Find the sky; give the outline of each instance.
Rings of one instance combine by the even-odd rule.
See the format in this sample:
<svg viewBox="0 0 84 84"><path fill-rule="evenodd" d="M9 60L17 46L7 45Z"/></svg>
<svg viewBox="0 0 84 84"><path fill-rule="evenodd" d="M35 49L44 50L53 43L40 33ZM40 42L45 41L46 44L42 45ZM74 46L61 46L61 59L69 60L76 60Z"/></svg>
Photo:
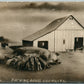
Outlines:
<svg viewBox="0 0 84 84"><path fill-rule="evenodd" d="M84 2L0 2L0 36L3 36L9 39L16 41L20 41L26 37L27 36L34 33L35 32L43 28L51 22L56 19L62 17L69 15L73 15L84 27Z"/></svg>
<svg viewBox="0 0 84 84"><path fill-rule="evenodd" d="M27 1L31 2L32 1L36 1L34 2L39 1L79 1L77 2L82 1L84 1L84 0L0 0L1 1L7 1L11 2L16 1L16 2L21 1L19 2Z"/></svg>

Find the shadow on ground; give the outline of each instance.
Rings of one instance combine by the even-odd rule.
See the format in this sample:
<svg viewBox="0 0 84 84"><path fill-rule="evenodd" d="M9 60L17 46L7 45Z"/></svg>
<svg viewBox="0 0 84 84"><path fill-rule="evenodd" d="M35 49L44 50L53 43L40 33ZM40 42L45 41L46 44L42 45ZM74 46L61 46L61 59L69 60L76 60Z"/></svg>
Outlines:
<svg viewBox="0 0 84 84"><path fill-rule="evenodd" d="M59 58L62 63L57 65L52 66L50 69L47 69L42 71L34 72L36 71L31 72L33 71L20 71L13 68L7 66L3 64L0 64L0 81L3 82L60 82L61 79L61 82L84 82L84 52L78 51L75 52L71 52L61 53L60 54ZM29 81L30 80L32 81ZM36 80L38 81L35 81Z"/></svg>

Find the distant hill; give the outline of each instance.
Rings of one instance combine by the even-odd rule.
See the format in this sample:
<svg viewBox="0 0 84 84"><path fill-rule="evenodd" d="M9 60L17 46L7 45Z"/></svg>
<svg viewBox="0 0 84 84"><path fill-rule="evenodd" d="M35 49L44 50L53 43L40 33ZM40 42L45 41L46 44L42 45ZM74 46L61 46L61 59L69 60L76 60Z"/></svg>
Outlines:
<svg viewBox="0 0 84 84"><path fill-rule="evenodd" d="M39 2L9 2L10 3L2 2L0 3L0 9L12 9L13 10L13 9L30 9L30 8L33 8L33 9L46 9L46 10L67 10L67 11L71 11L74 10L74 11L83 10L84 9L84 2L59 2L58 4L57 2L53 2L54 4L48 2L43 2L39 4ZM56 3L56 4L55 4Z"/></svg>

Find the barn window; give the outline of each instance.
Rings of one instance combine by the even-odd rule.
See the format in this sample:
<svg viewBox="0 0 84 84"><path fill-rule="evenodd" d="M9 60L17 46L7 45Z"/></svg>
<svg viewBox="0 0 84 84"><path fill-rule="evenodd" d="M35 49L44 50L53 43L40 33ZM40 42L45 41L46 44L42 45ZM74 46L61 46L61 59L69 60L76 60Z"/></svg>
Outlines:
<svg viewBox="0 0 84 84"><path fill-rule="evenodd" d="M48 49L48 41L38 41L38 47Z"/></svg>
<svg viewBox="0 0 84 84"><path fill-rule="evenodd" d="M63 44L65 44L65 38L63 41Z"/></svg>
<svg viewBox="0 0 84 84"><path fill-rule="evenodd" d="M78 38L76 38L76 42L78 42Z"/></svg>
<svg viewBox="0 0 84 84"><path fill-rule="evenodd" d="M70 20L73 20L73 17L69 17Z"/></svg>
<svg viewBox="0 0 84 84"><path fill-rule="evenodd" d="M23 40L23 46L33 46L33 41L29 41Z"/></svg>
<svg viewBox="0 0 84 84"><path fill-rule="evenodd" d="M42 42L42 46L46 45L44 44L46 43Z"/></svg>

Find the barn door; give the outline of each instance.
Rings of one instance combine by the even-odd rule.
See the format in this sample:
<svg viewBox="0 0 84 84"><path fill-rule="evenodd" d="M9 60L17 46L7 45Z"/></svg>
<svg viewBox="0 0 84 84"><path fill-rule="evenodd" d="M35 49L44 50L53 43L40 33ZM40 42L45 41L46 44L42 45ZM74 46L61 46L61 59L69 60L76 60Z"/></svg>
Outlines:
<svg viewBox="0 0 84 84"><path fill-rule="evenodd" d="M48 49L48 41L38 41L38 47Z"/></svg>
<svg viewBox="0 0 84 84"><path fill-rule="evenodd" d="M78 49L82 49L83 47L83 37L76 37L75 40L74 48L75 50Z"/></svg>

